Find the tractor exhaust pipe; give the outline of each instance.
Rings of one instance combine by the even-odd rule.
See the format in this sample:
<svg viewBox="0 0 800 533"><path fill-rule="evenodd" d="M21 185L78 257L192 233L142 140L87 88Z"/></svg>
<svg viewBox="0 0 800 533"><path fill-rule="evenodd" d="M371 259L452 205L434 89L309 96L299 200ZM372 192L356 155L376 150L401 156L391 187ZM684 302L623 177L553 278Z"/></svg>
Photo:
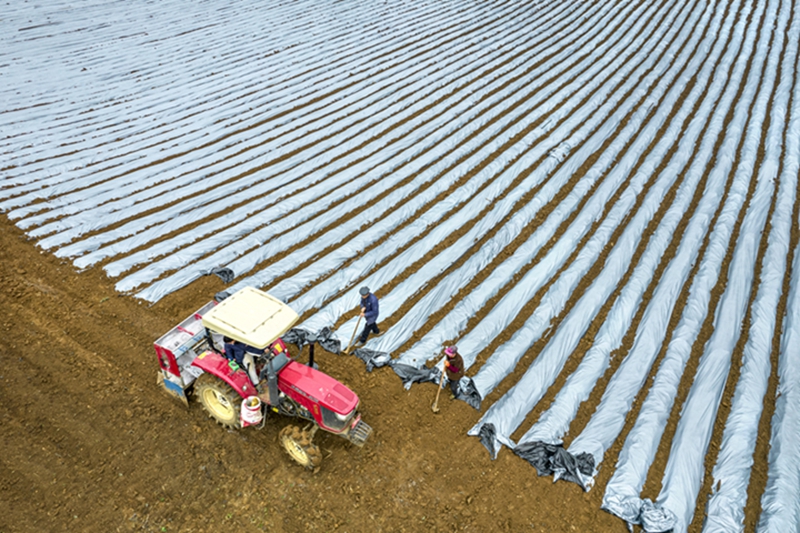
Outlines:
<svg viewBox="0 0 800 533"><path fill-rule="evenodd" d="M315 346L317 339L317 334L312 334L307 337L307 341L309 342L309 354L308 367L316 368L314 364L314 356Z"/></svg>

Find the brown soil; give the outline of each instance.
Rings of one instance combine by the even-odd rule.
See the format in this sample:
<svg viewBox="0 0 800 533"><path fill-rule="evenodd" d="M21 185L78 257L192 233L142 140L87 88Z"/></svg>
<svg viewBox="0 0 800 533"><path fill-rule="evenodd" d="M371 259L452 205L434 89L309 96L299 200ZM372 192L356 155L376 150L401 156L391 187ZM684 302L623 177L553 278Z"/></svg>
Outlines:
<svg viewBox="0 0 800 533"><path fill-rule="evenodd" d="M494 462L478 439L465 435L481 415L463 402L451 402L443 390L439 415L430 410L437 389L431 384L416 385L408 392L390 369L368 373L359 359L317 352L320 369L351 386L361 397L364 418L376 431L361 450L332 435L316 434L324 459L321 469L313 474L292 463L277 441L279 431L294 420L272 416L262 430L228 431L210 420L195 401L187 409L159 391L153 341L204 304L224 285L214 276L205 277L151 305L118 293L100 268L116 258L109 258L83 273L38 248L0 214L0 304L6 315L0 321L0 446L0 533L39 531L104 531L203 532L232 531L443 531L626 532L624 522L600 510L601 499L625 439L634 422L688 298L694 270L679 296L660 352L618 438L605 455L592 492L584 493L577 485L538 477L534 468L504 448ZM705 189L705 181L716 162L712 160L623 341L589 399L583 403L565 438L567 443L588 423L617 368L632 345L644 311ZM711 309L684 375L661 444L642 494L653 499L658 495L673 436L726 283L734 237L711 300ZM516 250L581 179L628 123L630 114L506 249L416 332L417 339ZM553 386L512 437L520 436L550 403L584 355L685 177L681 174L643 236L627 274L594 321ZM744 528L754 532L767 477L770 425L777 382L780 324L774 336L773 370L761 420ZM744 326L706 461L706 479L698 497L692 532L701 530L715 463L748 332ZM621 186L557 275L547 282L494 344L507 340L535 310L544 294L572 262L618 199ZM517 367L483 402L484 410L512 387L552 336L553 327L524 355ZM574 213L540 252L471 319L475 325L569 229ZM626 223L621 225L552 325L565 318L599 272ZM388 293L421 265L465 234L490 206L381 288ZM676 143L646 185L633 210L639 209L649 187L679 149ZM542 117L495 153L499 154L553 115L538 109ZM271 259L292 255L327 231L327 227ZM531 88L530 99L556 83L560 89L573 80L552 79ZM462 263L459 259L415 295L424 295ZM452 185L457 189L490 162L491 156ZM784 317L790 275L787 271L777 317ZM380 327L391 327L416 302L411 300ZM274 281L293 276L319 256L300 259L296 267ZM514 189L540 162L521 173L500 197ZM692 76L680 101L698 84L712 83ZM766 245L766 227L754 279L758 280ZM472 375L492 352L489 347L477 356ZM475 241L473 250L485 245L500 226ZM524 204L540 191L541 185L527 192L518 205ZM790 250L796 249L800 229L794 225ZM592 188L593 193L609 175L603 171ZM734 111L720 109L727 127ZM386 257L383 264L393 261L407 246ZM159 239L171 238L186 228L176 228ZM357 209L336 223L358 216ZM361 190L335 204L352 201ZM380 134L391 136L398 123ZM427 204L435 205L449 190ZM704 255L708 237L697 255Z"/></svg>
<svg viewBox="0 0 800 533"><path fill-rule="evenodd" d="M596 531L624 533L624 523L599 509L602 489L584 493L577 485L538 478L534 469L505 449L494 462L477 439L465 435L479 416L463 402L451 402L443 392L441 413L434 415L430 407L437 389L430 383L404 391L400 380L387 368L368 373L359 359L322 353L316 357L323 370L345 382L361 396L364 418L376 431L361 450L332 435L317 434L325 460L316 475L292 463L277 442L277 434L292 419L270 418L263 430L228 431L209 420L195 401L188 410L162 393L156 384L157 365L151 343L163 333L205 303L223 285L214 277L206 277L152 306L119 294L98 268L79 274L69 265L40 250L4 217L0 218L0 271L3 341L0 345L0 442L3 452L0 462L0 532L51 531L352 531Z"/></svg>

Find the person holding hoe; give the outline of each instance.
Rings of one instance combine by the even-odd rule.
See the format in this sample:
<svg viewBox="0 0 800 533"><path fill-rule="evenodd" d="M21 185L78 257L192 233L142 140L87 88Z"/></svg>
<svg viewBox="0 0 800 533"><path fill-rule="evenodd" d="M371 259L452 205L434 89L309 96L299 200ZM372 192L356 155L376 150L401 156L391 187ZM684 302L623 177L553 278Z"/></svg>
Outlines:
<svg viewBox="0 0 800 533"><path fill-rule="evenodd" d="M455 399L458 394L458 385L461 378L464 374L464 364L463 359L459 353L456 346L448 346L445 350L444 368L450 384L451 394L450 398Z"/></svg>
<svg viewBox="0 0 800 533"><path fill-rule="evenodd" d="M365 318L366 323L359 339L360 344L365 344L370 332L377 334L381 333L376 325L379 313L379 303L377 297L370 291L368 287L362 286L359 291L361 298L360 304L361 308L360 316Z"/></svg>

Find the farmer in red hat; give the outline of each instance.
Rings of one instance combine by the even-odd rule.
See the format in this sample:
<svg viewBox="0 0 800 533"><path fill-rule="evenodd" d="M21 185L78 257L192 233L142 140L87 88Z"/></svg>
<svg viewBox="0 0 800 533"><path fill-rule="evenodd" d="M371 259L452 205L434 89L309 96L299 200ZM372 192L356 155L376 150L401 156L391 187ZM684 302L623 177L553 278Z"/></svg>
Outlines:
<svg viewBox="0 0 800 533"><path fill-rule="evenodd" d="M448 346L445 350L446 357L444 363L446 374L450 384L451 394L450 398L453 399L457 397L459 380L464 376L464 365L463 360L456 346Z"/></svg>

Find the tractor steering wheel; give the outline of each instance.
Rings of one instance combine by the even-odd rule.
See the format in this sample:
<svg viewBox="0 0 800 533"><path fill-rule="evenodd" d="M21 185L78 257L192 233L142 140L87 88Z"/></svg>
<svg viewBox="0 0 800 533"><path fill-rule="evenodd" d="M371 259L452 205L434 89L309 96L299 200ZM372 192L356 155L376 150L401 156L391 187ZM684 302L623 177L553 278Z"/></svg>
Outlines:
<svg viewBox="0 0 800 533"><path fill-rule="evenodd" d="M278 355L280 353L284 353L288 359L292 361L296 361L299 357L300 353L293 355L291 351L287 348L282 352L275 352L273 346L271 345L264 351L264 357L271 359Z"/></svg>

